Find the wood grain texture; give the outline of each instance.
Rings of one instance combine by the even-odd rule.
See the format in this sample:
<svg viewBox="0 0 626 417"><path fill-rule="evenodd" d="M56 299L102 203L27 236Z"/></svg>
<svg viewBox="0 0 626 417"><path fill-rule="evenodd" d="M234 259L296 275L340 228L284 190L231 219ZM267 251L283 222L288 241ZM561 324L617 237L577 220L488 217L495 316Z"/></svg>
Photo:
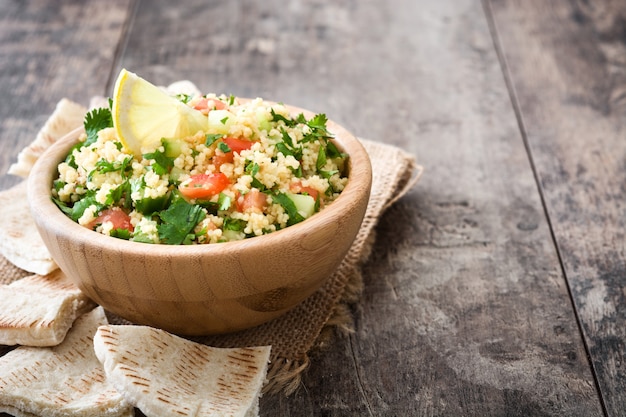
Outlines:
<svg viewBox="0 0 626 417"><path fill-rule="evenodd" d="M81 101L93 94L110 94L114 77L122 66L162 85L186 77L206 91L272 99L323 112L359 136L399 146L415 154L427 169L418 187L390 209L381 220L372 256L364 269L365 291L354 308L355 331L335 338L314 354L299 390L290 397L263 396L260 415L301 416L404 415L429 416L599 416L604 414L594 379L596 374L608 415L620 415L624 408L624 233L625 107L624 95L624 3L618 2L485 0L486 8L471 0L429 2L424 0L281 2L277 0L226 2L193 0L180 5L160 0L138 2L136 8L126 2L0 2L0 92L11 100L0 102L0 166L4 173L21 147L28 143L62 95ZM593 366L588 361L576 315L581 319ZM509 91L493 43L503 52ZM0 176L0 188L7 188L15 179ZM495 40L488 28L495 21ZM537 184L527 150L536 168Z"/></svg>
<svg viewBox="0 0 626 417"><path fill-rule="evenodd" d="M14 162L19 151L34 139L38 130L43 124L61 98L66 97L86 105L92 95L102 94L113 65L117 46L122 35L130 0L117 0L109 2L96 2L66 1L53 3L37 1L26 2L16 1L0 1L0 114L0 135L3 151L0 155L0 190L17 183L21 179L5 174L10 164Z"/></svg>
<svg viewBox="0 0 626 417"><path fill-rule="evenodd" d="M623 1L575 2L539 2L492 1L491 7L496 25L498 38L503 50L523 125L536 167L568 281L572 292L608 415L621 416L626 408L626 372L624 368L626 328L624 281L626 274L625 234L626 218L626 5Z"/></svg>
<svg viewBox="0 0 626 417"><path fill-rule="evenodd" d="M335 62L343 70L329 73L326 81L344 95L352 85L348 108L337 109L329 99L329 111L352 112L352 121L364 118L358 103L367 102L368 88L356 93L357 85L367 79L383 80L396 87L376 97L377 109L397 106L393 117L370 118L368 124L357 124L357 134L389 131L390 122L403 128L380 138L415 151L428 170L417 190L390 211L381 224L374 255L365 272L365 294L357 309L356 333L317 356L298 393L288 399L264 397L264 410L287 415L602 415L573 312L527 158L481 8L472 2L411 3L396 1L376 12L390 29L382 47L371 48L368 53ZM361 4L352 10L352 30L364 34L374 11ZM362 49L346 37L338 49ZM366 76L345 77L344 72Z"/></svg>

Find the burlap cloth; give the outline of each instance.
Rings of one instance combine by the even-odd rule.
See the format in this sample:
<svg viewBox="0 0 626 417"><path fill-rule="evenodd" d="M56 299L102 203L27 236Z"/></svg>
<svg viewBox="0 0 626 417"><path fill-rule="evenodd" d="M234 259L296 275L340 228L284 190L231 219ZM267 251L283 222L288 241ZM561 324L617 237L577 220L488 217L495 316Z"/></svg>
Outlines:
<svg viewBox="0 0 626 417"><path fill-rule="evenodd" d="M374 240L376 223L384 211L407 192L418 180L423 170L412 155L396 147L368 140L361 139L371 159L373 175L373 180L370 201L360 230L349 252L336 271L323 287L293 310L272 321L252 329L225 335L197 338L192 340L218 347L253 346L272 345L272 352L265 392L290 394L299 386L301 374L309 364L309 352L331 341L335 329L351 330L352 318L348 306L358 300L362 288L361 267L368 257ZM16 267L0 255L0 284L5 284L31 274ZM124 323L123 319L109 314L109 320L113 323Z"/></svg>

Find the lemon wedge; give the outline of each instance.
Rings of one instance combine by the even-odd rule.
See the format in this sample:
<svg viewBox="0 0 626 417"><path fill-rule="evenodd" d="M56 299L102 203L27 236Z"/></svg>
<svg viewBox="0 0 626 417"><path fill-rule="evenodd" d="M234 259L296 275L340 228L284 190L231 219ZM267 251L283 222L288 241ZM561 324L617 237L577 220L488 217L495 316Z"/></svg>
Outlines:
<svg viewBox="0 0 626 417"><path fill-rule="evenodd" d="M113 125L120 140L125 147L137 156L153 151L160 146L162 138L173 139L181 139L195 134L199 131L206 131L208 127L208 118L199 111L194 109L132 72L122 69L116 81L113 97L112 110Z"/></svg>

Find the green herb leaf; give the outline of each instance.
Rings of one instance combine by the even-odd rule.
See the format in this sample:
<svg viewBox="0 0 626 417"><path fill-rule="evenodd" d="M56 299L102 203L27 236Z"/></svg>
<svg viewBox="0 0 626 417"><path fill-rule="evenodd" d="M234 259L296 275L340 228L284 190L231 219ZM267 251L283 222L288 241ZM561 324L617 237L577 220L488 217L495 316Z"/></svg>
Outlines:
<svg viewBox="0 0 626 417"><path fill-rule="evenodd" d="M53 182L53 186L54 188L57 192L61 190L66 184L66 182L60 180L56 180L54 181Z"/></svg>
<svg viewBox="0 0 626 417"><path fill-rule="evenodd" d="M132 236L131 240L135 242L146 243L154 243L152 239L145 233L139 232L136 229Z"/></svg>
<svg viewBox="0 0 626 417"><path fill-rule="evenodd" d="M326 146L326 152L328 157L332 159L337 158L347 158L348 154L342 153L332 141L328 141L327 145Z"/></svg>
<svg viewBox="0 0 626 417"><path fill-rule="evenodd" d="M304 217L299 213L295 204L286 194L282 193L277 193L272 196L273 200L275 201L283 207L287 213L289 217L287 224L289 226L300 222L304 220Z"/></svg>
<svg viewBox="0 0 626 417"><path fill-rule="evenodd" d="M276 150L281 153L285 156L292 156L294 155L292 151L282 142L280 142L275 145L276 146Z"/></svg>
<svg viewBox="0 0 626 417"><path fill-rule="evenodd" d="M205 218L205 213L200 206L189 204L182 197L174 200L170 206L165 210L159 213L162 223L157 226L160 240L166 244L178 245L184 243L190 243L190 238L189 236L197 224Z"/></svg>
<svg viewBox="0 0 626 417"><path fill-rule="evenodd" d="M293 142L291 137L285 129L281 129L282 138L283 140L289 147L293 148Z"/></svg>
<svg viewBox="0 0 626 417"><path fill-rule="evenodd" d="M73 211L72 207L69 207L66 203L62 201L57 198L52 197L52 201L59 207L64 214L70 217L72 216Z"/></svg>
<svg viewBox="0 0 626 417"><path fill-rule="evenodd" d="M326 132L326 128L327 118L325 114L317 114L311 119L307 122L307 125L312 129L317 130L321 130L325 132Z"/></svg>
<svg viewBox="0 0 626 417"><path fill-rule="evenodd" d="M164 153L157 149L154 152L145 154L142 156L146 159L155 161L151 166L154 172L159 175L163 175L169 172L174 165L174 158L168 157Z"/></svg>
<svg viewBox="0 0 626 417"><path fill-rule="evenodd" d="M103 174L111 172L115 172L119 171L123 178L127 178L130 170L132 170L132 163L133 157L128 155L122 162L118 161L110 162L103 158L98 161L95 166L95 169L88 174L88 178L91 182L91 180L96 173Z"/></svg>
<svg viewBox="0 0 626 417"><path fill-rule="evenodd" d="M274 109L271 109L272 121L275 122L283 121L287 127L292 127L296 125L297 124L296 122L281 115L275 112Z"/></svg>
<svg viewBox="0 0 626 417"><path fill-rule="evenodd" d="M253 178L251 183L252 187L259 189L260 191L264 191L266 187L265 186L264 184L259 181L256 177L256 175L259 171L260 170L260 166L256 163L250 161L246 166L244 171L248 174Z"/></svg>
<svg viewBox="0 0 626 417"><path fill-rule="evenodd" d="M316 162L316 167L318 171L321 171L324 166L326 165L327 161L325 148L324 146L320 146Z"/></svg>
<svg viewBox="0 0 626 417"><path fill-rule="evenodd" d="M231 152L231 150L228 145L224 142L220 142L218 145L218 147L222 152L226 153Z"/></svg>
<svg viewBox="0 0 626 417"><path fill-rule="evenodd" d="M319 170L319 173L322 178L328 179L339 172L338 170L332 170L328 171L324 170Z"/></svg>
<svg viewBox="0 0 626 417"><path fill-rule="evenodd" d="M230 217L226 217L224 221L223 229L226 230L230 230L240 232L244 230L247 225L247 221L240 219L235 219Z"/></svg>
<svg viewBox="0 0 626 417"><path fill-rule="evenodd" d="M100 211L106 206L96 201L95 194L93 193L89 193L82 199L78 201L72 206L72 210L70 216L72 220L76 221L83 216L85 210L94 204L96 207L96 212Z"/></svg>
<svg viewBox="0 0 626 417"><path fill-rule="evenodd" d="M87 146L93 143L97 140L97 133L104 128L113 127L113 123L110 109L104 108L96 108L86 114L84 121L84 127L87 134L87 138L83 145Z"/></svg>
<svg viewBox="0 0 626 417"><path fill-rule="evenodd" d="M121 228L117 228L119 229L112 229L110 232L110 236L123 239L126 240L130 240L131 236L131 232L127 229Z"/></svg>
<svg viewBox="0 0 626 417"><path fill-rule="evenodd" d="M182 102L186 104L187 103L191 100L192 96L182 93L180 93L174 96Z"/></svg>
<svg viewBox="0 0 626 417"><path fill-rule="evenodd" d="M207 134L206 137L205 142L205 146L209 147L210 146L216 141L220 139L225 135L221 134Z"/></svg>
<svg viewBox="0 0 626 417"><path fill-rule="evenodd" d="M231 197L226 194L222 193L219 194L218 203L218 210L222 211L229 210L231 206L232 201Z"/></svg>
<svg viewBox="0 0 626 417"><path fill-rule="evenodd" d="M302 178L303 174L302 166L301 164L296 168L291 168L292 171L295 177L300 178Z"/></svg>
<svg viewBox="0 0 626 417"><path fill-rule="evenodd" d="M125 201L124 207L130 207L130 200L128 197L130 193L131 188L130 181L126 180L108 193L106 201L106 205L110 206L119 203L124 197Z"/></svg>

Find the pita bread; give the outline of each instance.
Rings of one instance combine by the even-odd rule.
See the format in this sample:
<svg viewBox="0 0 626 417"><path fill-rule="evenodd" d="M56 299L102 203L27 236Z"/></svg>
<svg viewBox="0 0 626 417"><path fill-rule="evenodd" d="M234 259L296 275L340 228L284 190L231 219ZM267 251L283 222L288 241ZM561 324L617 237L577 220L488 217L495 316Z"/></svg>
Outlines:
<svg viewBox="0 0 626 417"><path fill-rule="evenodd" d="M108 379L125 398L149 417L156 416L234 416L249 417L258 415L258 405L261 389L265 381L271 347L231 348L214 348L187 340L158 329L145 326L108 325L99 328L94 339L94 348L98 359L102 362Z"/></svg>
<svg viewBox="0 0 626 417"><path fill-rule="evenodd" d="M10 284L0 286L0 345L55 346L62 342L77 317L94 308L95 304L86 297L65 275L60 269L47 276L33 275L17 280Z"/></svg>
<svg viewBox="0 0 626 417"><path fill-rule="evenodd" d="M24 412L17 408L0 404L0 413L6 413L12 415L10 416L19 417L39 417L34 414Z"/></svg>
<svg viewBox="0 0 626 417"><path fill-rule="evenodd" d="M38 133L34 141L18 154L17 161L9 167L8 173L14 175L26 178L30 172L31 168L39 157L47 148L69 132L83 125L84 119L87 109L81 105L70 100L64 98L57 103L55 110Z"/></svg>
<svg viewBox="0 0 626 417"><path fill-rule="evenodd" d="M26 180L9 189L0 192L0 216L3 220L0 224L0 253L15 266L32 273L43 275L47 274L58 268L40 236L30 212L27 199Z"/></svg>
<svg viewBox="0 0 626 417"><path fill-rule="evenodd" d="M46 348L20 346L0 358L0 403L6 409L17 415L36 415L50 417L113 416L133 416L134 410L106 380L104 372L93 351L93 335L98 327L107 323L104 311L100 306L78 318L63 343L58 346Z"/></svg>

